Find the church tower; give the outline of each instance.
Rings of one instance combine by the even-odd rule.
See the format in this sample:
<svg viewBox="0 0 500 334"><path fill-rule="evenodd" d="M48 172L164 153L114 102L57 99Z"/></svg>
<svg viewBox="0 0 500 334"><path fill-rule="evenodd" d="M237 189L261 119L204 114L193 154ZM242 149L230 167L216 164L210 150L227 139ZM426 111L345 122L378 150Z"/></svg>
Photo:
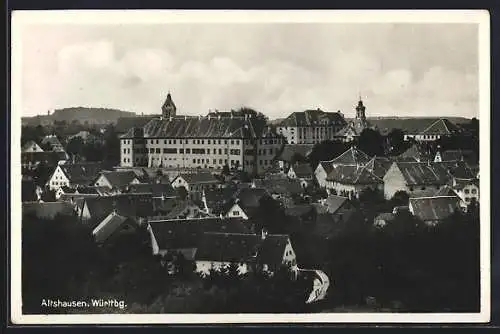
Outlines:
<svg viewBox="0 0 500 334"><path fill-rule="evenodd" d="M165 101L163 105L162 106L162 117L165 118L175 117L176 115L176 108L175 104L172 99L171 96L170 92L169 92Z"/></svg>
<svg viewBox="0 0 500 334"><path fill-rule="evenodd" d="M360 98L356 107L356 119L363 121L361 122L366 122L366 117L365 112L366 108L363 103L360 96Z"/></svg>

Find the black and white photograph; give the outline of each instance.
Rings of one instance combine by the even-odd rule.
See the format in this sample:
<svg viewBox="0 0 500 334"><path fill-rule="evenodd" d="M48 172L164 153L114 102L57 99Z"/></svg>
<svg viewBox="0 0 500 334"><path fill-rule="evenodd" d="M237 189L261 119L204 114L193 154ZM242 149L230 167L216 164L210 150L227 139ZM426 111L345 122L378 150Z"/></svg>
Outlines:
<svg viewBox="0 0 500 334"><path fill-rule="evenodd" d="M11 221L9 226L12 322L20 324L125 323L245 323L488 322L490 317L490 56L488 11L256 11L104 10L98 11L16 11L12 12Z"/></svg>

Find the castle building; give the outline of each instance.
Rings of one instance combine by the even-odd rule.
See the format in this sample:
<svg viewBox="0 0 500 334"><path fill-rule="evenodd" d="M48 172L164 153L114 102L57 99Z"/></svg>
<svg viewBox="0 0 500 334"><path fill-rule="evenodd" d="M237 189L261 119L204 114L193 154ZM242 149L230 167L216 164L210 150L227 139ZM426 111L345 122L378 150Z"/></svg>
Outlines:
<svg viewBox="0 0 500 334"><path fill-rule="evenodd" d="M226 165L231 169L245 171L251 174L262 174L266 170L272 167L272 161L279 153L284 143L283 138L267 125L264 119L257 117L256 112L228 113L210 113L206 116L186 116L176 115L176 107L169 93L165 102L162 107L162 117L152 119L142 128L132 128L121 137L121 167L146 167L190 169L194 168L215 169L221 169Z"/></svg>
<svg viewBox="0 0 500 334"><path fill-rule="evenodd" d="M294 112L281 122L278 126L278 131L287 139L287 143L292 144L312 144L319 143L326 140L334 139L337 132L346 126L346 122L341 112L326 112L320 109L316 110L306 110L302 112Z"/></svg>

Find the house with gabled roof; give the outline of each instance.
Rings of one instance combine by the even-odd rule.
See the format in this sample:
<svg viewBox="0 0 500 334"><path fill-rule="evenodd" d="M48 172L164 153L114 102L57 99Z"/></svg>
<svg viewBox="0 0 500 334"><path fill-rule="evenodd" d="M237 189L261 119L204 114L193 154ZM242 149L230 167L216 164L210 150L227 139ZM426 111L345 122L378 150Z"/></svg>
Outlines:
<svg viewBox="0 0 500 334"><path fill-rule="evenodd" d="M237 218L202 217L204 218L184 219L176 219L152 218L148 220L148 230L150 234L152 250L153 255L159 255L163 256L172 252L181 252L187 260L193 260L197 249L205 232L236 233L251 233L247 223L246 224L242 218Z"/></svg>
<svg viewBox="0 0 500 334"><path fill-rule="evenodd" d="M350 198L358 197L361 192L367 188L383 192L384 183L382 179L373 174L366 166L334 165L334 167L326 179L326 188L327 192L336 195L346 196Z"/></svg>
<svg viewBox="0 0 500 334"><path fill-rule="evenodd" d="M460 210L460 199L456 196L436 196L432 197L410 198L409 203L409 209L412 214L417 217L426 224L431 225L436 225Z"/></svg>
<svg viewBox="0 0 500 334"><path fill-rule="evenodd" d="M21 152L25 153L38 152L42 152L44 151L35 141L31 140L29 141L28 141L23 145L22 150Z"/></svg>
<svg viewBox="0 0 500 334"><path fill-rule="evenodd" d="M395 193L399 191L403 191L407 193L412 197L415 192L424 191L436 191L450 182L451 177L447 165L443 163L421 162L394 162L389 169L383 179L384 183L384 195L386 199L392 198Z"/></svg>
<svg viewBox="0 0 500 334"><path fill-rule="evenodd" d="M430 124L422 131L418 133L410 134L411 133L405 134L405 140L412 138L418 141L434 141L439 139L443 137L449 137L458 135L464 132L458 126L447 119L441 118L434 121Z"/></svg>
<svg viewBox="0 0 500 334"><path fill-rule="evenodd" d="M200 172L198 173L186 173L180 174L172 180L171 184L173 188L183 187L190 193L201 193L205 189L213 189L217 187L221 183L219 179L216 178L214 174L207 172Z"/></svg>
<svg viewBox="0 0 500 334"><path fill-rule="evenodd" d="M134 171L101 171L94 184L94 186L99 187L106 187L112 190L122 191L127 188L127 186L136 184L140 183L139 179Z"/></svg>
<svg viewBox="0 0 500 334"><path fill-rule="evenodd" d="M354 145L334 159L327 161L320 161L314 172L314 176L318 184L322 188L326 188L327 184L327 176L332 173L333 169L337 166L363 166L369 163L371 159L367 154L358 149Z"/></svg>
<svg viewBox="0 0 500 334"><path fill-rule="evenodd" d="M294 165L290 166L290 168L287 173L287 176L292 179L296 179L300 180L302 187L305 188L312 182L313 178L313 171L309 163L295 163Z"/></svg>
<svg viewBox="0 0 500 334"><path fill-rule="evenodd" d="M134 233L139 225L137 221L133 217L129 217L125 216L119 214L114 210L92 230L92 235L97 243L102 244L108 242L112 238L117 235L125 233L129 234Z"/></svg>
<svg viewBox="0 0 500 334"><path fill-rule="evenodd" d="M61 186L75 187L79 185L84 186L91 186L96 178L103 169L102 164L98 162L87 162L83 163L74 163L76 164L69 163L61 164L56 167L48 182L49 189L57 191Z"/></svg>
<svg viewBox="0 0 500 334"><path fill-rule="evenodd" d="M253 268L258 268L266 272L273 273L277 271L280 267L285 265L296 271L298 269L295 253L288 235L269 235L263 231L261 235L255 234L225 233L204 233L201 241L195 255L196 267L196 271L203 275L210 275L210 270L220 270L220 268L233 264L237 264L239 273L244 274L253 270Z"/></svg>
<svg viewBox="0 0 500 334"><path fill-rule="evenodd" d="M242 188L233 194L232 199L225 207L224 216L229 217L239 217L247 220L254 216L258 210L260 206L260 200L265 197L270 195L265 189L261 188Z"/></svg>

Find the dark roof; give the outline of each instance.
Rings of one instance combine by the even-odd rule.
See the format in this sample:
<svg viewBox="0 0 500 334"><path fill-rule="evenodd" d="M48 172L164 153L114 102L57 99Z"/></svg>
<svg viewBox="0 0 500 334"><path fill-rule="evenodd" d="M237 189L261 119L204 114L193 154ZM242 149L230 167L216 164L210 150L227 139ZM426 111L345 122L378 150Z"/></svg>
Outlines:
<svg viewBox="0 0 500 334"><path fill-rule="evenodd" d="M279 266L283 261L286 246L290 238L286 235L267 235L263 240L260 235L250 234L222 233L205 233L197 250L195 258L202 261L237 262L253 262L275 266Z"/></svg>
<svg viewBox="0 0 500 334"><path fill-rule="evenodd" d="M139 179L134 171L102 171L100 174L106 178L113 188L123 188L130 184L134 179Z"/></svg>
<svg viewBox="0 0 500 334"><path fill-rule="evenodd" d="M472 167L478 165L478 161L477 156L475 152L471 150L446 150L440 152L441 160L444 161L462 161L468 165Z"/></svg>
<svg viewBox="0 0 500 334"><path fill-rule="evenodd" d="M315 207L310 204L294 204L290 205L285 206L285 213L287 216L296 217L302 217L313 213L314 212L314 208Z"/></svg>
<svg viewBox="0 0 500 334"><path fill-rule="evenodd" d="M141 128L147 124L151 119L160 117L160 115L143 115L145 116L125 117L119 117L115 126L115 131L119 133L123 133L127 132L128 134L128 131L135 127L140 128ZM133 133L133 129L131 133L132 135Z"/></svg>
<svg viewBox="0 0 500 334"><path fill-rule="evenodd" d="M162 197L160 196L169 197L178 197L176 190L172 187L170 183L143 183L139 184L133 184L129 185L127 193L141 193L150 194L154 197Z"/></svg>
<svg viewBox="0 0 500 334"><path fill-rule="evenodd" d="M389 132L393 129L400 129L409 134L416 134L420 133L431 125L432 123L436 122L439 118L419 117L410 117L406 118L402 117L370 117L369 119L370 123L377 127L381 131L385 131ZM470 121L470 119L462 118L448 118L458 125L458 123L462 124Z"/></svg>
<svg viewBox="0 0 500 334"><path fill-rule="evenodd" d="M305 178L312 177L313 173L313 171L311 167L308 163L297 163L292 166L289 168L293 168L293 170L298 178Z"/></svg>
<svg viewBox="0 0 500 334"><path fill-rule="evenodd" d="M477 173L476 169L475 168L471 168L468 164L462 161L457 161L452 165L448 167L451 175L455 178L464 179L476 179Z"/></svg>
<svg viewBox="0 0 500 334"><path fill-rule="evenodd" d="M248 118L238 117L232 118L200 117L178 116L171 119L166 119L152 118L144 127L144 138L242 138L255 138L260 137L265 128L253 118ZM129 131L121 138L133 138L133 133Z"/></svg>
<svg viewBox="0 0 500 334"><path fill-rule="evenodd" d="M227 209L233 204L234 200L234 195L238 192L238 188L234 187L227 187L223 188L210 190L205 190L205 194L206 204L213 214L217 215L224 214Z"/></svg>
<svg viewBox="0 0 500 334"><path fill-rule="evenodd" d="M364 165L368 163L371 159L367 154L356 148L353 146L347 150L343 153L329 162L335 165Z"/></svg>
<svg viewBox="0 0 500 334"><path fill-rule="evenodd" d="M437 191L435 192L434 196L457 196L457 194L450 186L446 185L445 186L441 188Z"/></svg>
<svg viewBox="0 0 500 334"><path fill-rule="evenodd" d="M81 184L83 185L92 183L103 169L102 164L97 162L87 162L83 163L75 163L77 164L66 163L59 166L72 184Z"/></svg>
<svg viewBox="0 0 500 334"><path fill-rule="evenodd" d="M414 161L418 161L422 160L423 156L419 150L416 144L414 144L404 152L397 157L399 161L410 159Z"/></svg>
<svg viewBox="0 0 500 334"><path fill-rule="evenodd" d="M418 162L395 162L395 163L403 175L405 181L408 186L429 185L443 185L449 182L450 176L446 164L442 163Z"/></svg>
<svg viewBox="0 0 500 334"><path fill-rule="evenodd" d="M260 200L264 197L269 195L266 189L260 188L241 188L232 197L238 200L238 204L242 206L243 209L248 208L258 208L260 205Z"/></svg>
<svg viewBox="0 0 500 334"><path fill-rule="evenodd" d="M419 134L424 135L452 135L459 134L461 131L459 127L450 121L446 119L438 119L430 125Z"/></svg>
<svg viewBox="0 0 500 334"><path fill-rule="evenodd" d="M320 161L319 163L322 167L326 173L328 175L333 169L333 165L331 161Z"/></svg>
<svg viewBox="0 0 500 334"><path fill-rule="evenodd" d="M58 161L63 161L69 159L69 156L63 151L40 151L36 152L22 152L21 155L22 163L26 163L31 162L33 163L42 162L46 163L50 165L57 165Z"/></svg>
<svg viewBox="0 0 500 334"><path fill-rule="evenodd" d="M74 213L73 207L70 203L64 202L22 202L22 214L33 214L40 218L54 218L57 214L66 215L73 215Z"/></svg>
<svg viewBox="0 0 500 334"><path fill-rule="evenodd" d="M112 212L97 226L94 228L93 233L96 242L100 243L104 242L112 235L116 232L127 223L130 224L136 225L136 222L132 219L128 217L122 216Z"/></svg>
<svg viewBox="0 0 500 334"><path fill-rule="evenodd" d="M345 127L336 133L336 136L360 136L363 131L364 130L372 127L370 123L368 121L356 118L356 119L351 120Z"/></svg>
<svg viewBox="0 0 500 334"><path fill-rule="evenodd" d="M366 165L367 170L368 170L376 176L382 179L392 164L393 161L387 158L383 157L373 157Z"/></svg>
<svg viewBox="0 0 500 334"><path fill-rule="evenodd" d="M448 217L452 214L459 209L459 198L456 196L440 196L438 197L430 197L414 198L410 198L410 204L413 209L414 215L423 221L431 221L442 220Z"/></svg>
<svg viewBox="0 0 500 334"><path fill-rule="evenodd" d="M349 199L346 197L344 197L330 194L325 200L324 205L326 208L328 213L333 214L339 210L343 205L347 203Z"/></svg>
<svg viewBox="0 0 500 334"><path fill-rule="evenodd" d="M163 220L150 220L149 224L160 249L170 249L197 248L204 233L209 232L245 233L249 233L249 229L245 224L244 220L240 218L225 218L211 217L209 218L185 219Z"/></svg>
<svg viewBox="0 0 500 334"><path fill-rule="evenodd" d="M302 193L303 189L298 180L291 180L285 177L276 178L256 179L254 181L256 188L262 188L267 190L271 194L284 194L289 195Z"/></svg>
<svg viewBox="0 0 500 334"><path fill-rule="evenodd" d="M339 165L333 169L327 177L326 180L330 181L334 181L343 184L378 184L383 183L383 180L372 173L370 171L368 168L360 166Z"/></svg>
<svg viewBox="0 0 500 334"><path fill-rule="evenodd" d="M188 173L178 175L181 176L188 184L209 183L217 183L221 182L211 173L207 172L199 172L197 173Z"/></svg>
<svg viewBox="0 0 500 334"><path fill-rule="evenodd" d="M305 158L310 154L314 146L314 144L285 144L280 154L276 159L279 160L290 162L295 154L297 154Z"/></svg>
<svg viewBox="0 0 500 334"><path fill-rule="evenodd" d="M306 110L302 112L295 112L291 114L278 125L284 127L299 127L324 126L344 126L346 122L343 116L340 112L326 112L319 109L315 110Z"/></svg>

